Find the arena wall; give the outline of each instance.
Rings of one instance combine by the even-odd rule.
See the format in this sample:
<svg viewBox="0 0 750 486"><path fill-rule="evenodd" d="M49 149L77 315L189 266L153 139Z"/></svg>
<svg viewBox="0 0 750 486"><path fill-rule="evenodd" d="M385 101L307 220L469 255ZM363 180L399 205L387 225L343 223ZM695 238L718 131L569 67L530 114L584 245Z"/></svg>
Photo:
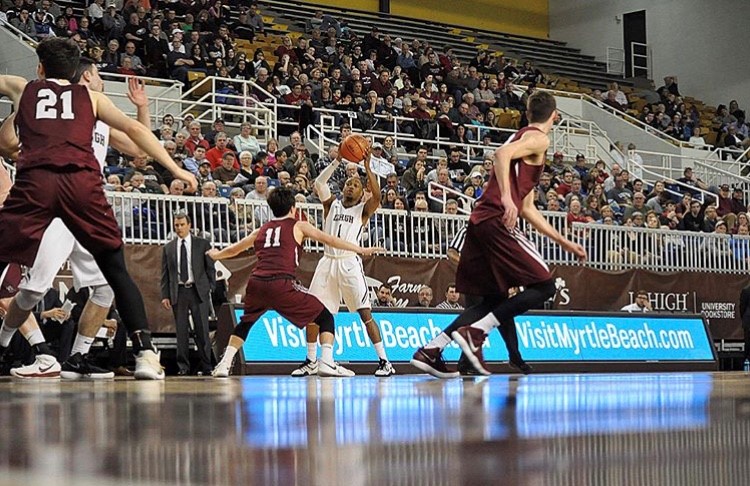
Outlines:
<svg viewBox="0 0 750 486"><path fill-rule="evenodd" d="M681 92L715 105L737 98L741 107L746 108L750 102L750 65L743 61L744 39L746 35L746 22L750 15L750 2L739 1L711 2L700 0L669 0L656 2L648 0L582 0L578 1L549 1L549 34L552 39L568 42L570 46L582 49L584 53L593 55L602 61L606 60L607 47L623 48L623 28L622 17L625 13L646 10L647 41L653 52L653 78L659 87L664 76L677 75Z"/></svg>
<svg viewBox="0 0 750 486"><path fill-rule="evenodd" d="M422 0L390 0L390 14L462 26L543 38L548 38L548 0L527 0L523 2L508 0L478 0L457 2ZM377 0L321 0L313 2L345 9L354 9L377 12L380 4ZM404 33L407 39L408 33Z"/></svg>

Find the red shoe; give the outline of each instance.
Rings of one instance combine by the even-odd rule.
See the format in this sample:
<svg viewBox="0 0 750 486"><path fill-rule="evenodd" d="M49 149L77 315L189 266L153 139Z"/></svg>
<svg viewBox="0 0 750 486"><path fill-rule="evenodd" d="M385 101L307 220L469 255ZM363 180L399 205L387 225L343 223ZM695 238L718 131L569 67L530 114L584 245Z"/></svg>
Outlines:
<svg viewBox="0 0 750 486"><path fill-rule="evenodd" d="M482 346L486 338L486 335L483 330L469 326L460 327L457 331L452 332L451 336L461 348L469 361L478 372L483 375L490 375L491 373L486 368L483 356Z"/></svg>
<svg viewBox="0 0 750 486"><path fill-rule="evenodd" d="M415 367L437 378L446 379L458 377L461 375L456 371L453 371L448 368L443 360L441 350L437 348L419 348L414 354L410 362Z"/></svg>

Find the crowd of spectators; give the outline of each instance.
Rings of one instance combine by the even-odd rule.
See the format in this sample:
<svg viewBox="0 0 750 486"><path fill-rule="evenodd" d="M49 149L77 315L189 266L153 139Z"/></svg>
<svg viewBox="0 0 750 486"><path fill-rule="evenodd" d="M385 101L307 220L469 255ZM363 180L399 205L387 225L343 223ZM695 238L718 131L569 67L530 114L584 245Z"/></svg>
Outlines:
<svg viewBox="0 0 750 486"><path fill-rule="evenodd" d="M315 120L312 108L330 108L347 114L336 119L341 139L354 128L369 130L398 117L397 130L421 138L434 138L438 130L454 144L443 157L432 157L427 146L411 145L411 156L390 137L373 143L373 161L389 170L381 173L382 207L407 212L456 214L471 210L471 200L457 196L481 197L490 174L493 148L504 139L502 132L485 129L498 125L496 109L523 111L527 97L545 76L528 61L519 67L514 59L497 57L481 49L469 63L462 62L449 47L438 50L425 41L392 38L373 26L369 33L359 38L344 22L319 12L307 22L308 33L299 37L284 35L274 53L277 61L267 60L261 48L250 57L236 50L236 40L265 35L265 27L256 3L214 0L127 1L94 0L81 17L68 7L63 12L53 0L5 0L2 8L9 22L38 40L50 35L72 37L98 64L101 71L174 78L187 83L190 70L240 80L253 80L260 88L242 94L265 102L269 93L282 103L280 117L294 120L301 128ZM536 192L537 205L541 210L567 212L567 223L586 222L641 227L747 234L747 210L741 189L715 188L717 196L696 198L698 191L685 190L685 185L706 191L708 187L687 169L680 185L668 180L649 184L616 164L609 167L601 160L591 165L581 153L569 164L556 152ZM319 202L312 186L317 173L338 156L335 145L323 154L309 153L299 130L289 134L283 147L274 139L259 141L252 124L243 123L237 136L229 135L223 119L216 119L209 129L188 115L181 121L168 114L154 132L177 162L195 174L200 184L197 196L263 200L274 186L292 186L300 202ZM681 100L676 78L668 77L658 92L660 102L646 105L639 116L644 123L675 138L697 143L698 112ZM108 191L187 195L182 183L140 156L124 164L115 156L108 170ZM386 222L375 217L368 234L392 249L412 248L422 251L444 247L449 234L433 240L434 228L413 224L385 230ZM241 236L250 230L250 220L260 224L271 215L266 211L240 215L240 231L221 222L236 220L244 205L215 206L194 222L196 227L212 226L217 237ZM749 144L744 113L735 102L720 108L716 121L726 133L725 142L736 148ZM594 92L603 103L622 111L629 107L627 97L614 82L606 93ZM343 164L330 181L332 193L339 194L346 178L359 173L357 164ZM223 86L227 94L238 91L231 82ZM522 97L514 86L526 83Z"/></svg>

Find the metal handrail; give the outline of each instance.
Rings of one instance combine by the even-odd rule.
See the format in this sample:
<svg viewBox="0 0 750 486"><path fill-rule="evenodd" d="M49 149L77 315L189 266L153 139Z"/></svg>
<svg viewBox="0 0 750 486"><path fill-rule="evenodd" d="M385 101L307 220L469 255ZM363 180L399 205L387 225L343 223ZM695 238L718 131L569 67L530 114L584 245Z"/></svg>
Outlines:
<svg viewBox="0 0 750 486"><path fill-rule="evenodd" d="M22 40L23 40L25 45L32 51L36 48L38 42L23 32L18 29L14 26L8 21L4 23L3 27L10 31Z"/></svg>

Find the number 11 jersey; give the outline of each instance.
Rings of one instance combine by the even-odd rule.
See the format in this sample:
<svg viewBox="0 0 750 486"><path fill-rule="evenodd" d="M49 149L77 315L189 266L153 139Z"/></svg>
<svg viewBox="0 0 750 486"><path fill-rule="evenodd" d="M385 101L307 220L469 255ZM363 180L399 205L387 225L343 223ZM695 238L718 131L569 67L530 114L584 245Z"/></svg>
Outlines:
<svg viewBox="0 0 750 486"><path fill-rule="evenodd" d="M20 138L21 150L17 166L19 171L39 167L67 168L101 170L92 150L92 134L96 121L88 89L84 86L76 84L62 84L55 80L37 80L28 83L22 95L15 121Z"/></svg>
<svg viewBox="0 0 750 486"><path fill-rule="evenodd" d="M252 275L259 278L280 277L289 277L294 278L299 262L299 253L301 249L294 236L294 227L298 220L286 217L272 220L262 225L254 244L254 250L258 260L253 270Z"/></svg>

